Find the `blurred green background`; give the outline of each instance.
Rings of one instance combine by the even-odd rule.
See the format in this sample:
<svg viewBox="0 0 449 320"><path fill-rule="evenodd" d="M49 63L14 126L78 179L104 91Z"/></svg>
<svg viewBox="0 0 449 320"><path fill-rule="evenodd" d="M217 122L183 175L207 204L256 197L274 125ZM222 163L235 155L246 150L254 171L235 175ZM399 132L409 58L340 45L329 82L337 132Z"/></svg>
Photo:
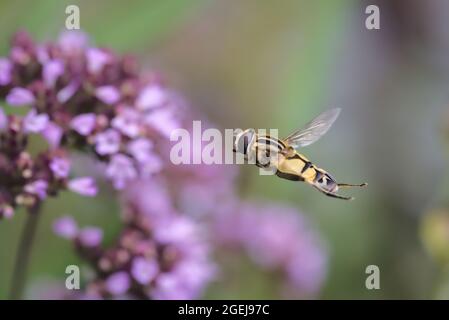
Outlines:
<svg viewBox="0 0 449 320"><path fill-rule="evenodd" d="M65 6L76 3L81 9L81 26L98 45L136 54L144 67L161 71L172 87L178 89L196 109L222 128L279 128L281 135L288 134L322 111L331 107L341 107L343 111L330 133L318 143L304 150L306 156L344 182L370 182L367 190L353 192L357 199L351 203L330 199L303 185L296 186L274 177L267 177L268 183L261 184L256 168L241 168L248 187L245 197L268 199L296 206L311 219L326 241L330 255L329 275L319 298L449 298L442 289L445 285L445 263L439 263L426 251L421 238L434 235L432 223L420 234L421 220L431 208L443 207L449 199L448 160L446 153L449 119L449 0L378 1L340 0L334 1L181 0L135 1L69 1L43 0L39 1L0 1L0 56L7 52L9 38L17 29L26 29L38 40L54 40L65 25ZM111 203L105 192L97 199L87 199L71 194L47 202L37 235L30 270L31 282L47 277L63 278L66 264L79 262L67 242L57 240L50 228L52 219L63 214L74 214L82 224L95 224L105 227L107 237L113 237L119 228L118 203ZM24 214L19 212L13 220L0 222L0 298L5 298ZM212 290L205 298L275 298L267 285L261 284L261 276L242 262L241 282ZM365 29L365 7L370 4L378 4L381 15L381 30ZM365 289L365 267L371 264L379 265L381 275L381 290ZM441 233L442 251L449 251L449 228Z"/></svg>

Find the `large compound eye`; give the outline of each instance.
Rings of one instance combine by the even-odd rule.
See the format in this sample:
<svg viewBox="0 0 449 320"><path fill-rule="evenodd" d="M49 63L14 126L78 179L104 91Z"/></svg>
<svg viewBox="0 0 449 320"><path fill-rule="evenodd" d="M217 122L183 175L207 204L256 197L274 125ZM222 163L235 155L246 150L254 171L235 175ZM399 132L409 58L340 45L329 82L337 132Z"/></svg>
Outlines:
<svg viewBox="0 0 449 320"><path fill-rule="evenodd" d="M240 135L238 135L236 139L235 146L236 152L238 152L246 155L248 151L248 148L252 145L255 134L254 130L250 129L243 131Z"/></svg>

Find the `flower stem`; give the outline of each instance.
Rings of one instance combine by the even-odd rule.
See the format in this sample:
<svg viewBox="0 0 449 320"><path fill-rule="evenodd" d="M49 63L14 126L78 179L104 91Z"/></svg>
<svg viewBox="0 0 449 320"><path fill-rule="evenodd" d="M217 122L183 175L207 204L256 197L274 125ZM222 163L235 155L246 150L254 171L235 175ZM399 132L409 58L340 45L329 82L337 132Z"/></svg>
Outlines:
<svg viewBox="0 0 449 320"><path fill-rule="evenodd" d="M38 204L30 209L26 219L26 221L22 231L13 271L11 284L9 298L13 300L21 299L22 297L25 286L28 266L33 242L37 227L39 218L40 205Z"/></svg>

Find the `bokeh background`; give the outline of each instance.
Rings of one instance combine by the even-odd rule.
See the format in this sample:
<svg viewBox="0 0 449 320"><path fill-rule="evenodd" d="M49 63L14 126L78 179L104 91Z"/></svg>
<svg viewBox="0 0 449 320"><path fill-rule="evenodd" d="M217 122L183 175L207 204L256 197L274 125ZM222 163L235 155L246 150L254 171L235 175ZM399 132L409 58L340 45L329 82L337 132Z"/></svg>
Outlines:
<svg viewBox="0 0 449 320"><path fill-rule="evenodd" d="M355 202L333 200L304 185L295 185L275 177L260 177L256 168L241 167L242 197L273 200L296 207L311 220L326 242L329 258L328 275L318 298L369 298L449 298L447 267L449 247L449 164L446 150L449 143L449 0L365 1L354 0L330 1L184 0L136 1L63 1L43 0L38 2L24 1L0 1L0 56L6 53L10 36L19 29L26 29L38 40L55 39L64 26L66 4L77 4L81 11L81 26L98 45L137 55L143 66L160 71L171 85L184 95L191 105L205 117L222 128L279 128L281 135L288 134L325 109L338 106L344 110L327 136L304 151L308 158L332 173L343 182L370 182L367 190L354 190ZM118 206L105 191L98 198L88 199L69 194L47 202L36 240L30 270L30 283L49 278L64 278L65 265L80 262L68 243L58 241L51 231L51 221L62 214L74 214L80 222L105 227L107 239L113 237L119 228ZM239 276L232 285L211 287L205 298L279 298L264 282L274 281L246 261L238 261L234 267ZM0 298L6 298L14 255L25 214L17 214L13 220L0 222ZM381 275L381 290L365 289L365 267L371 264L379 265ZM374 3L380 7L381 30L365 29L365 7Z"/></svg>

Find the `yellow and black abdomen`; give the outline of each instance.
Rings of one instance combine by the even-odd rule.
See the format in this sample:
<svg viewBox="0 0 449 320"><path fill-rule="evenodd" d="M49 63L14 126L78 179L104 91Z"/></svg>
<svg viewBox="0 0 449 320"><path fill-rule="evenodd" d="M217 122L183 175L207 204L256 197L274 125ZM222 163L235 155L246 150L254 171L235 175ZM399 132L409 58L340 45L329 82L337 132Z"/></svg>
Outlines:
<svg viewBox="0 0 449 320"><path fill-rule="evenodd" d="M302 155L295 151L293 154L281 159L278 164L276 175L282 178L294 181L304 181L326 192L336 192L338 189L338 185L334 179L324 170L317 167Z"/></svg>
<svg viewBox="0 0 449 320"><path fill-rule="evenodd" d="M281 158L278 163L276 175L282 178L294 181L304 181L312 184L314 180L317 173L316 168L310 161L303 156L295 152L293 155Z"/></svg>

